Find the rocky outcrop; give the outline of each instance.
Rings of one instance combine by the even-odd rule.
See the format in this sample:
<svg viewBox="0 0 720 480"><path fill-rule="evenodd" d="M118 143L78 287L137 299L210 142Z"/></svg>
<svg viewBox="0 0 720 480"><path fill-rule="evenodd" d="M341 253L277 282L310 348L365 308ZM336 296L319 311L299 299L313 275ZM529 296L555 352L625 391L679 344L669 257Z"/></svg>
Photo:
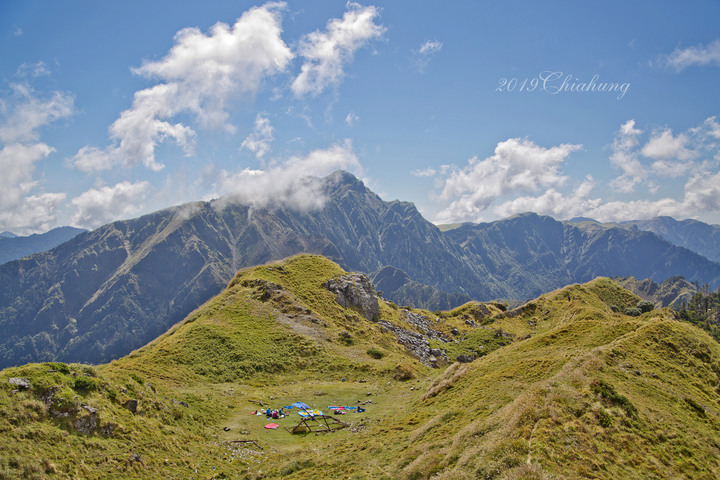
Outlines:
<svg viewBox="0 0 720 480"><path fill-rule="evenodd" d="M411 330L398 327L384 320L377 322L385 329L392 332L396 335L398 342L404 346L412 353L423 363L429 366L436 367L438 361L447 362L448 360L445 350L430 348L430 340L439 340L446 343L450 341L442 332L430 328L430 321L425 316L403 309L402 312L404 318L408 323L421 331L421 333Z"/></svg>
<svg viewBox="0 0 720 480"><path fill-rule="evenodd" d="M332 292L337 294L336 302L345 308L357 308L364 317L372 321L377 321L380 316L378 297L372 284L366 275L353 273L329 280L324 286Z"/></svg>

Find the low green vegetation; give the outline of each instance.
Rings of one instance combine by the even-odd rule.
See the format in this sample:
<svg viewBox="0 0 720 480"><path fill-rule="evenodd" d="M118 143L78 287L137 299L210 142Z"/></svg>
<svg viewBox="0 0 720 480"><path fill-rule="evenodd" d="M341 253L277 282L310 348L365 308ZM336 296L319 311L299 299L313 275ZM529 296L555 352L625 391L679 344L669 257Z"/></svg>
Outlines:
<svg viewBox="0 0 720 480"><path fill-rule="evenodd" d="M100 479L154 478L239 479L528 479L717 478L720 474L720 390L720 345L691 323L678 321L669 309L643 310L639 298L606 278L557 290L509 311L502 305L471 302L448 312L408 309L380 301L380 322L369 321L355 308L342 308L324 283L345 273L335 264L319 256L303 255L239 272L225 290L153 342L123 358L104 365L37 363L0 371L0 478L77 478ZM332 433L287 433L301 421L296 409L282 408L300 400L349 426ZM430 327L435 333L428 345L450 359L424 363L401 344L387 325L417 334ZM276 420L258 413L268 407L289 414ZM363 407L334 416L328 406ZM641 312L636 317L622 313L633 307ZM280 427L276 430L263 428L272 421ZM467 363L453 361L463 354Z"/></svg>

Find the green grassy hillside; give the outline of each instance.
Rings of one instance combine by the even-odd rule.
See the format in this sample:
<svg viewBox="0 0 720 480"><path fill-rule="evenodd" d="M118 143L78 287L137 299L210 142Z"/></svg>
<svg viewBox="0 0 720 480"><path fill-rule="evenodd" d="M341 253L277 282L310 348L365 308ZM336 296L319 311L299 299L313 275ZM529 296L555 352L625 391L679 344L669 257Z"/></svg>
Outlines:
<svg viewBox="0 0 720 480"><path fill-rule="evenodd" d="M345 273L335 264L319 256L304 255L239 272L225 290L153 342L123 358L101 366L56 363L32 364L0 371L0 479L9 478L317 478L453 478L716 478L720 472L719 410L720 346L694 326L673 320L669 310L654 311L635 318L612 312L634 306L639 298L607 279L566 287L509 312L500 304L469 303L446 313L411 310L380 300L380 321L368 321L357 307L341 307L324 283ZM265 430L266 417L251 414L262 405L279 408L299 400L327 412L328 405L362 406L367 412L335 416L351 426L330 434L292 435L284 431L300 421L296 412L278 420L279 430ZM398 342L397 328L406 336L426 332L429 347L449 358L417 358ZM457 355L477 358L471 363L453 363Z"/></svg>

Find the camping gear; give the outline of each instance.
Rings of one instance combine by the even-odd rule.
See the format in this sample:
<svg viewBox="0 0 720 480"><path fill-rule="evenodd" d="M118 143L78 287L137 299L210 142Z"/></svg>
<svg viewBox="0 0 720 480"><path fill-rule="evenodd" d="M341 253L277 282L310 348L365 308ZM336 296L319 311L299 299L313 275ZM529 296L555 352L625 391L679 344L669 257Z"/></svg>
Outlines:
<svg viewBox="0 0 720 480"><path fill-rule="evenodd" d="M274 423L270 423L264 426L265 429L269 429L276 430L279 426L278 424Z"/></svg>
<svg viewBox="0 0 720 480"><path fill-rule="evenodd" d="M331 416L320 415L318 416L301 418L299 423L293 428L284 427L288 432L293 434L324 433L328 433L350 427L350 425Z"/></svg>
<svg viewBox="0 0 720 480"><path fill-rule="evenodd" d="M304 411L298 412L301 417L306 418L310 418L323 415L323 412L317 409L314 410L309 412L310 411Z"/></svg>

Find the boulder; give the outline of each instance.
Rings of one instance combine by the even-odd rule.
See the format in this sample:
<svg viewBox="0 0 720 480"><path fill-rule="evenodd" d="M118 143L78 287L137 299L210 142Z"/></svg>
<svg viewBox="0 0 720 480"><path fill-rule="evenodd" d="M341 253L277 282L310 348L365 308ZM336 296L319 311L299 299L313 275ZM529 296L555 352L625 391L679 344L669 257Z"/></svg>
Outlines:
<svg viewBox="0 0 720 480"><path fill-rule="evenodd" d="M31 384L30 383L27 379L23 378L22 378L12 377L14 378L9 378L9 383L18 387L19 390L26 390L31 388Z"/></svg>
<svg viewBox="0 0 720 480"><path fill-rule="evenodd" d="M473 362L476 358L475 356L465 355L458 355L456 359L458 362L465 363L469 363Z"/></svg>
<svg viewBox="0 0 720 480"><path fill-rule="evenodd" d="M367 276L360 274L352 273L340 277L331 279L324 285L326 289L337 294L336 302L346 308L351 307L359 309L362 315L369 320L374 321L378 320L380 316L378 301L378 297L372 284Z"/></svg>

